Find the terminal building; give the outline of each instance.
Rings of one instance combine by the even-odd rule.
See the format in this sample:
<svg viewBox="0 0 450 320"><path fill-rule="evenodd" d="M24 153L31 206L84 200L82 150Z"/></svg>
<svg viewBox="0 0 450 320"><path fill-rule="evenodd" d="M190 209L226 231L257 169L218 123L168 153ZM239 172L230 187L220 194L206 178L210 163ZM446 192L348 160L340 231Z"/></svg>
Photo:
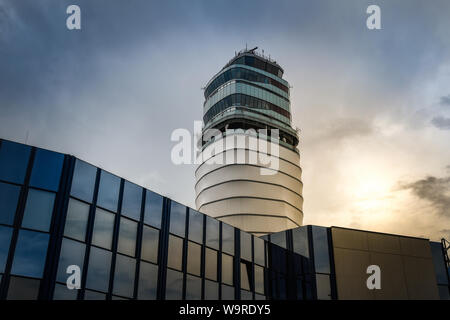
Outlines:
<svg viewBox="0 0 450 320"><path fill-rule="evenodd" d="M449 265L446 242L432 242L426 239L334 227L300 226L258 237L217 219L201 213L94 166L72 156L0 139L0 300L86 300L137 299L141 300L162 299L248 300L399 299L449 299ZM381 289L369 289L366 283L369 276L367 269L370 264L380 266ZM67 272L68 266L78 266L80 271L80 289L69 289L66 282L72 274Z"/></svg>

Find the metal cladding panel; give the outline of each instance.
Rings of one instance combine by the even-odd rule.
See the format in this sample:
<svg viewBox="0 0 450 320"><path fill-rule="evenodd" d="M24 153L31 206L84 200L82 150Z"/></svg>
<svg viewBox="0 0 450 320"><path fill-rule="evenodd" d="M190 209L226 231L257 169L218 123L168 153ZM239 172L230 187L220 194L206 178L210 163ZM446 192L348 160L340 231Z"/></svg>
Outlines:
<svg viewBox="0 0 450 320"><path fill-rule="evenodd" d="M364 299L372 300L377 299L439 299L438 291L432 258L430 244L427 239L413 238L409 237L332 227L332 237L338 298L343 300ZM381 289L368 289L366 282L371 273L367 273L367 268L372 265L380 266Z"/></svg>

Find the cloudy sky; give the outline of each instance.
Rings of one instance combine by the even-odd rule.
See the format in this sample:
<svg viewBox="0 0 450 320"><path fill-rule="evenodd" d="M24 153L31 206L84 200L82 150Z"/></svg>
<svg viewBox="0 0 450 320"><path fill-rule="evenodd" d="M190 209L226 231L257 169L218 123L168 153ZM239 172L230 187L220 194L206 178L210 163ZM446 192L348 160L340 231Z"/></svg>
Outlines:
<svg viewBox="0 0 450 320"><path fill-rule="evenodd" d="M450 235L450 2L445 0L431 2L402 0L378 1L213 1L25 0L0 0L0 137L71 154L194 208L194 166L186 165L176 166L171 163L170 152L175 143L170 141L171 132L178 127L193 130L193 121L201 119L203 98L201 87L239 50L245 47L259 46L285 69L284 78L290 82L293 125L301 129L300 151L304 185L304 223L328 226L334 225L437 239ZM66 7L74 3L81 7L81 31L69 31L66 27ZM366 25L366 9L372 3L381 7L381 30L367 30Z"/></svg>

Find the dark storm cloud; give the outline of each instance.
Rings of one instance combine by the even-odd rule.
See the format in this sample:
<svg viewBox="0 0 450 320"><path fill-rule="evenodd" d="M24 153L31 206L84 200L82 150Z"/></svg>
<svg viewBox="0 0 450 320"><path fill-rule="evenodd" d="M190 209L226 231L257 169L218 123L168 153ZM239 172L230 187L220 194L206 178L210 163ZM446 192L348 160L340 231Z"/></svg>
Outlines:
<svg viewBox="0 0 450 320"><path fill-rule="evenodd" d="M443 130L450 130L450 118L443 117L441 116L437 116L432 119L431 122L436 128Z"/></svg>
<svg viewBox="0 0 450 320"><path fill-rule="evenodd" d="M206 47L215 46L217 52L221 51L220 43L235 33L241 37L239 45L243 46L248 41L258 45L262 39L278 39L300 49L303 43L324 43L332 52L349 54L349 59L355 55L365 56L369 62L366 66L371 77L383 77L386 84L395 87L404 86L420 71L424 53L433 53L433 60L439 60L443 42L435 32L435 9L420 2L411 2L407 11L403 10L404 3L395 4L379 1L383 11L383 25L390 31L383 33L368 33L365 25L367 1L355 1L338 2L334 1L227 1L150 1L136 0L125 6L122 1L92 0L80 0L76 3L82 9L82 31L68 31L65 26L66 7L74 2L67 0L13 1L0 1L0 23L2 30L0 42L0 93L4 108L20 105L21 100L27 106L30 100L42 99L63 87L79 91L102 80L97 73L100 61L112 52L122 52L124 61L131 58L128 50L133 50L139 42L152 45L158 50L164 42L180 40L180 47L175 51L167 52L167 59L183 60L184 40L189 40L192 47L197 47L198 59L189 63L202 64L205 58L201 53ZM286 56L280 46L268 48L279 60ZM418 19L427 23L410 24L405 22ZM240 47L229 47L227 57ZM433 70L434 65L427 64L426 70ZM422 46L410 46L419 41Z"/></svg>
<svg viewBox="0 0 450 320"><path fill-rule="evenodd" d="M131 6L122 6L117 2L101 0L97 1L76 1L81 8L82 24L82 31L69 31L66 27L66 8L74 1L59 1L43 0L41 1L6 1L0 2L0 89L3 107L17 107L25 97L45 99L45 96L62 87L78 90L99 80L96 76L99 61L111 52L122 51L124 61L128 58L128 49L132 50L138 42L158 42L165 36L161 31L169 32L173 27L173 20L189 29L187 18L179 10L175 10L176 3L167 4L135 0ZM181 9L186 5L181 2L177 7Z"/></svg>
<svg viewBox="0 0 450 320"><path fill-rule="evenodd" d="M446 96L442 96L440 99L440 104L446 106L450 106L450 94Z"/></svg>
<svg viewBox="0 0 450 320"><path fill-rule="evenodd" d="M411 190L414 195L420 198L429 202L435 209L438 214L445 216L450 218L450 177L444 177L440 178L432 176L429 176L424 179L418 180L414 182L410 183L400 183L400 189L407 190Z"/></svg>
<svg viewBox="0 0 450 320"><path fill-rule="evenodd" d="M450 130L450 118L448 117L440 116L436 116L431 120L431 124L437 128L443 130ZM440 104L441 106L446 107L450 106L450 94L448 95L442 96L440 99Z"/></svg>

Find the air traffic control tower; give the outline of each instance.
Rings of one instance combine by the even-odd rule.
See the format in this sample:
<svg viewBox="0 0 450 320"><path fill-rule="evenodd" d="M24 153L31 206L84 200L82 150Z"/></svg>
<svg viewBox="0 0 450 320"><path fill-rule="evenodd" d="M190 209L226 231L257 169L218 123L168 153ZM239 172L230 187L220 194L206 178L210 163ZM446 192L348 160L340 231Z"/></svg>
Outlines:
<svg viewBox="0 0 450 320"><path fill-rule="evenodd" d="M290 97L290 87L288 82L283 79L284 70L275 61L257 52L256 48L238 52L207 84L204 90L205 101L203 107L203 137L200 141L203 158L196 172L196 206L199 211L258 236L301 226L303 218L302 206L303 206L300 156L297 146L299 142L298 131L291 126ZM245 143L227 143L231 141L241 141L245 138Z"/></svg>

